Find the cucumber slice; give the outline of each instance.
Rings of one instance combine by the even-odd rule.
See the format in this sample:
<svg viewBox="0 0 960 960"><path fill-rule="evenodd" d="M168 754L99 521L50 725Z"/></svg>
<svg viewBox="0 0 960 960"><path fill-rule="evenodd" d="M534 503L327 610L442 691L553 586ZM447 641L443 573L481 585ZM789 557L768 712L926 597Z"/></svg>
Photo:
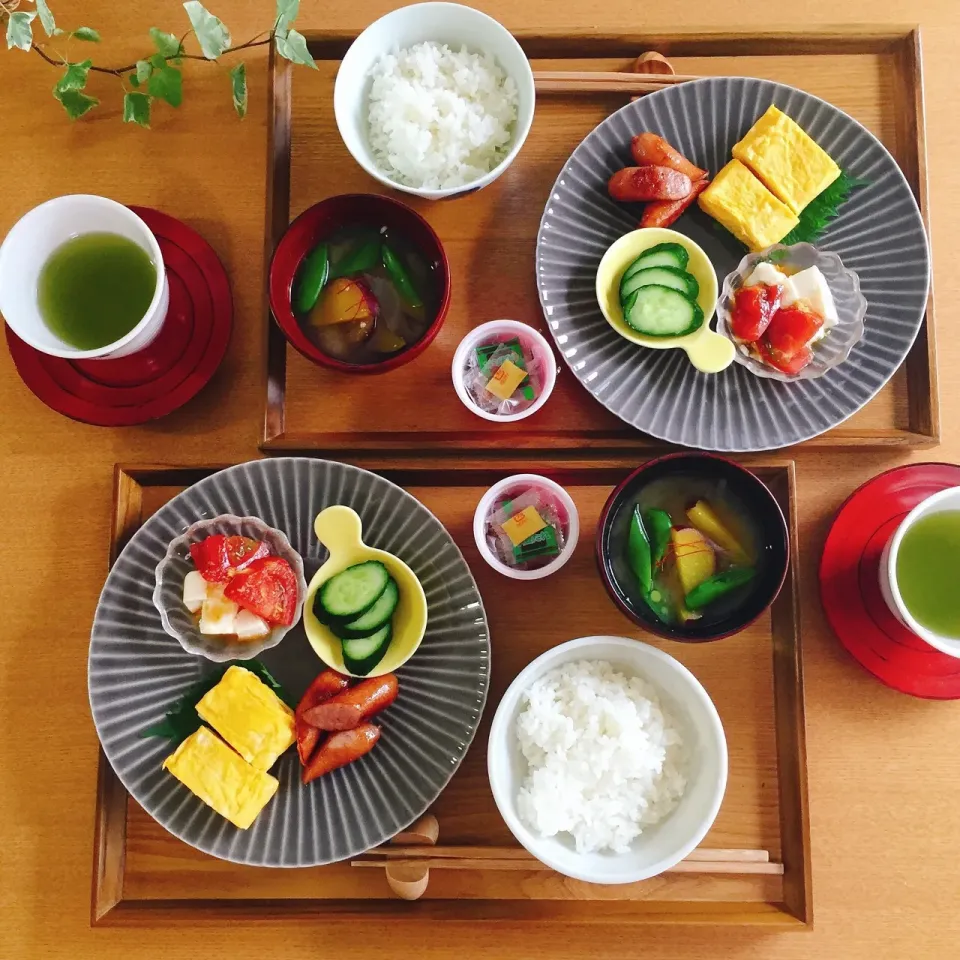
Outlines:
<svg viewBox="0 0 960 960"><path fill-rule="evenodd" d="M672 288L692 300L696 299L699 293L699 285L696 279L686 271L671 267L654 267L640 270L621 282L620 291L621 302L625 304L630 294L644 286L653 284Z"/></svg>
<svg viewBox="0 0 960 960"><path fill-rule="evenodd" d="M377 631L367 636L343 640L342 649L344 664L351 673L359 675L366 675L382 660L390 644L392 637L392 625L389 621Z"/></svg>
<svg viewBox="0 0 960 960"><path fill-rule="evenodd" d="M673 337L686 335L698 329L704 321L704 315L699 305L674 289L658 285L648 285L635 292L631 308L624 318L630 327L643 334L655 337Z"/></svg>
<svg viewBox="0 0 960 960"><path fill-rule="evenodd" d="M370 608L359 617L348 623L336 623L331 626L332 631L343 640L366 637L376 632L389 622L399 602L399 590L395 581L391 578L382 594Z"/></svg>
<svg viewBox="0 0 960 960"><path fill-rule="evenodd" d="M342 623L353 621L371 608L385 591L391 579L386 567L379 561L367 561L352 566L330 578L318 589L314 603L314 613L321 622L330 624L338 621Z"/></svg>
<svg viewBox="0 0 960 960"><path fill-rule="evenodd" d="M685 270L689 259L689 254L683 246L677 243L669 242L653 246L640 255L632 262L624 273L623 280L644 269L656 267L671 267L681 270Z"/></svg>

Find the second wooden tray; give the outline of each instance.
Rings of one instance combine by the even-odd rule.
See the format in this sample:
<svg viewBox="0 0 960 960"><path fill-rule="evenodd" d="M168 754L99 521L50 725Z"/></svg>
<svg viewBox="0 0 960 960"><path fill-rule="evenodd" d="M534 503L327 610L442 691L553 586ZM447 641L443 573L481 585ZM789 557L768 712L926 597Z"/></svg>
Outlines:
<svg viewBox="0 0 960 960"><path fill-rule="evenodd" d="M485 718L465 760L432 809L440 825L439 845L430 853L459 860L454 869L436 869L422 898L412 903L396 898L382 869L370 869L370 857L358 858L367 869L345 863L295 870L246 867L206 856L163 830L127 793L102 755L99 769L92 914L94 924L190 923L204 920L309 921L361 917L365 920L448 919L452 920L629 924L656 923L735 923L801 929L813 922L800 639L794 474L792 462L745 461L770 487L789 519L793 538L790 575L771 611L739 635L711 644L661 642L643 633L619 613L604 591L594 561L594 533L602 506L613 487L637 465L634 457L593 460L589 465L559 464L549 471L575 498L581 518L581 540L570 562L554 576L535 582L510 581L492 570L479 556L472 534L472 516L483 491L505 473L492 467L411 468L381 459L358 462L407 489L441 519L465 555L484 597L492 637L491 684ZM703 682L720 712L729 746L729 782L719 816L699 851L701 862L707 851L767 851L770 861L722 874L698 864L639 883L608 888L570 880L534 864L503 868L502 861L524 855L497 811L487 780L485 748L492 716L503 692L520 670L541 652L574 637L600 634L638 637L662 647L686 664ZM118 467L111 557L153 512L183 488L209 474L214 468ZM499 868L477 857L477 852L501 862Z"/></svg>
<svg viewBox="0 0 960 960"><path fill-rule="evenodd" d="M449 377L452 354L466 332L484 321L508 316L544 329L533 269L535 238L550 187L569 154L594 126L626 102L626 94L542 94L529 138L513 166L490 187L450 203L431 203L397 194L427 218L442 239L452 266L453 306L436 341L415 362L382 376L350 376L317 367L289 348L264 303L267 338L266 402L260 447L268 451L425 450L488 450L502 456L530 450L637 449L660 444L627 426L596 402L562 365L556 389L545 407L530 419L510 425L488 423L470 414L457 399ZM876 134L899 162L927 218L923 98L919 30L860 26L823 32L604 36L589 32L520 34L518 38L537 70L625 70L642 50L661 50L682 74L756 76L799 86L848 112ZM265 271L273 249L294 216L327 196L355 192L385 192L351 158L338 135L331 98L339 60L354 37L341 33L316 32L307 35L319 71L296 70L285 59L271 62ZM932 294L925 322L905 363L877 396L849 420L807 444L834 447L884 446L919 447L938 442L939 428Z"/></svg>

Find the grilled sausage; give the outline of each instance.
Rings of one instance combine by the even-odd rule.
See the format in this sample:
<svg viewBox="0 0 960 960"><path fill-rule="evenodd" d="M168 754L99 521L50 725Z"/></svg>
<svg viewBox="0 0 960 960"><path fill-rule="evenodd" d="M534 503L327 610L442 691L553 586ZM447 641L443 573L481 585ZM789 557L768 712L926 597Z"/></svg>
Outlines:
<svg viewBox="0 0 960 960"><path fill-rule="evenodd" d="M674 201L658 201L649 203L645 209L639 224L640 228L655 227L669 227L687 210L697 197L709 185L709 180L703 178L693 183L689 196L683 199Z"/></svg>
<svg viewBox="0 0 960 960"><path fill-rule="evenodd" d="M380 736L380 728L370 723L365 723L353 729L331 734L317 749L310 763L302 772L302 782L306 784L321 776L358 759L373 749Z"/></svg>
<svg viewBox="0 0 960 960"><path fill-rule="evenodd" d="M350 729L357 726L361 721L386 708L396 699L399 690L397 678L392 673L379 677L362 681L355 686L343 691L324 703L306 710L302 717L304 721L320 730L334 731Z"/></svg>
<svg viewBox="0 0 960 960"><path fill-rule="evenodd" d="M642 202L658 200L679 200L688 196L691 191L692 183L690 177L683 173L665 166L642 166L625 168L613 174L608 183L608 190L612 199L623 202Z"/></svg>
<svg viewBox="0 0 960 960"><path fill-rule="evenodd" d="M303 765L307 764L320 739L320 731L303 720L304 711L321 704L347 688L349 683L348 678L331 669L327 669L321 672L312 682L298 704L295 713L298 754Z"/></svg>
<svg viewBox="0 0 960 960"><path fill-rule="evenodd" d="M689 161L665 140L656 134L649 132L644 132L634 137L631 143L631 153L638 166L652 165L669 167L684 174L694 181L706 176L707 171L699 168Z"/></svg>

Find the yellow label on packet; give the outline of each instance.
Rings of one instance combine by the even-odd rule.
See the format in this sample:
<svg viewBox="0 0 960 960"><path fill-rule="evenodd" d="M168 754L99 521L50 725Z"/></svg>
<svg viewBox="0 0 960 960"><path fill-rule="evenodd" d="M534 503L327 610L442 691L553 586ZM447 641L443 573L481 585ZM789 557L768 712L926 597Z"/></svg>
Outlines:
<svg viewBox="0 0 960 960"><path fill-rule="evenodd" d="M502 524L502 528L510 539L514 546L518 546L530 537L545 528L547 524L532 505L516 514Z"/></svg>
<svg viewBox="0 0 960 960"><path fill-rule="evenodd" d="M513 394L527 373L508 358L502 363L486 386L486 390L503 400L508 400Z"/></svg>

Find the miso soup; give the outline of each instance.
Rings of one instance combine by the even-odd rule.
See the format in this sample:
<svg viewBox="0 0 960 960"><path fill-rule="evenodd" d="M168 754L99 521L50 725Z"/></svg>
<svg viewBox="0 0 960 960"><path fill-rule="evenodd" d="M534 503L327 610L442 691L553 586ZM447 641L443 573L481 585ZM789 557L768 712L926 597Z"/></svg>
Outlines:
<svg viewBox="0 0 960 960"><path fill-rule="evenodd" d="M420 340L435 319L440 305L441 287L438 275L439 264L429 262L422 252L401 233L389 227L351 226L339 230L305 258L316 270L318 261L325 271L316 302L299 317L303 330L322 352L336 359L353 364L375 364L410 347ZM296 281L302 282L303 265Z"/></svg>
<svg viewBox="0 0 960 960"><path fill-rule="evenodd" d="M629 526L625 544L627 566L636 580L644 601L654 615L666 625L679 626L697 621L699 625L708 625L731 616L750 594L756 583L761 557L759 532L748 507L723 479L674 476L653 480L639 491L629 511Z"/></svg>

